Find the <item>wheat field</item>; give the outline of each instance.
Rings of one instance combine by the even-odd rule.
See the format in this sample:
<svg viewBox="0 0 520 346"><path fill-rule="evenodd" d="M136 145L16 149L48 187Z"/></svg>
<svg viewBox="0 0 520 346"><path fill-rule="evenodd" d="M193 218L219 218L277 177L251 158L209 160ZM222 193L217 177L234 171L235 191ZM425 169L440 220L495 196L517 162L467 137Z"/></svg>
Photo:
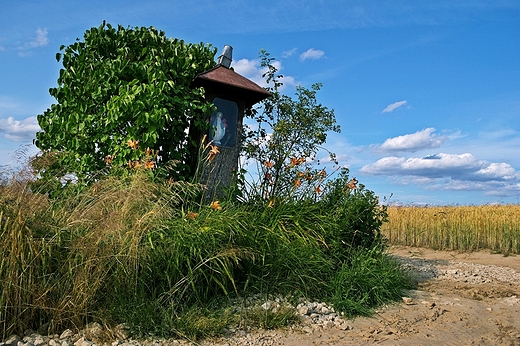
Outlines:
<svg viewBox="0 0 520 346"><path fill-rule="evenodd" d="M391 245L404 245L444 250L468 251L487 250L504 254L520 254L520 205L485 205L481 206L449 206L445 207L437 206L420 207L412 206L388 206L388 222L383 225L382 231Z"/></svg>

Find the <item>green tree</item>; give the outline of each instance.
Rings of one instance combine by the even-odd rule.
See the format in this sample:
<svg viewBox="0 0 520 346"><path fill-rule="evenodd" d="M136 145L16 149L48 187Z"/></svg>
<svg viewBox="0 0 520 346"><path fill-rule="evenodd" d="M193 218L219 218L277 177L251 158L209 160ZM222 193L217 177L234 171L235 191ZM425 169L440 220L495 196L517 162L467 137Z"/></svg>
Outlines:
<svg viewBox="0 0 520 346"><path fill-rule="evenodd" d="M268 52L260 50L261 66L268 69L264 76L268 85L267 90L273 95L263 101L260 108L253 111L251 115L258 125L254 130L246 131L247 135L244 147L245 158L252 159L257 163L258 173L258 181L246 188L249 198L257 196L265 200L288 195L302 196L301 191L309 187L309 183L316 189L318 183L326 178L324 171L313 169L313 162L326 140L329 131L340 132L340 128L336 121L333 109L329 109L318 102L316 95L322 85L318 83L313 84L310 89L300 86L296 88L296 97L292 98L280 92L282 74L280 76ZM331 158L335 158L334 154L329 152Z"/></svg>
<svg viewBox="0 0 520 346"><path fill-rule="evenodd" d="M194 148L198 139L190 137L186 130L191 127L201 130L206 126L205 117L213 106L204 100L203 88L190 88L190 83L197 74L213 67L216 50L208 44L188 44L182 40L167 38L164 32L151 28L114 27L104 22L101 26L86 31L83 38L68 46L61 46L55 58L63 64L58 80L58 86L50 89L50 94L58 101L37 118L42 130L36 134L35 145L47 156L53 156L52 164L40 169L40 173L58 180L66 174L73 174L81 181L106 168L144 164L149 168L164 167L167 162L174 160L179 163L168 174L177 178L186 178L193 174Z"/></svg>

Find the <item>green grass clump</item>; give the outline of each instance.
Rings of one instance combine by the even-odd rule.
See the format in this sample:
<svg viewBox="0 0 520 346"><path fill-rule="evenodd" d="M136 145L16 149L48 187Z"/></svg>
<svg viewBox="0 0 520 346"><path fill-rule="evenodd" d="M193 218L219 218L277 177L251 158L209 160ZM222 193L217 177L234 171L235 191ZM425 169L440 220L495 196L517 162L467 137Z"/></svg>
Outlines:
<svg viewBox="0 0 520 346"><path fill-rule="evenodd" d="M234 299L253 296L270 297L276 295L303 297L334 303L336 310L352 315L368 313L372 307L397 298L406 281L397 267L381 250L384 246L378 225L384 220L384 213L372 193L361 188L345 190L343 178L320 200L284 200L277 203L218 201L201 198L202 186L186 182L159 182L144 171L138 170L124 177L109 175L86 187L71 186L52 198L36 189L29 179L10 179L0 186L0 249L0 323L2 339L48 323L51 331L81 327L94 320L108 326L125 323L134 336L175 336L193 339L219 335L228 325L268 328L280 327L298 321L294 310L288 306L275 309L254 308L237 310L231 303Z"/></svg>
<svg viewBox="0 0 520 346"><path fill-rule="evenodd" d="M344 312L345 316L352 317L358 315L362 315L366 316L371 314L374 308L385 304L392 301L399 300L402 296L402 292L403 288L412 288L409 278L400 268L399 264L393 259L386 255L379 248L357 250L352 253L350 261L343 263L342 267L334 276L331 281L330 287L331 291L331 300L337 310Z"/></svg>

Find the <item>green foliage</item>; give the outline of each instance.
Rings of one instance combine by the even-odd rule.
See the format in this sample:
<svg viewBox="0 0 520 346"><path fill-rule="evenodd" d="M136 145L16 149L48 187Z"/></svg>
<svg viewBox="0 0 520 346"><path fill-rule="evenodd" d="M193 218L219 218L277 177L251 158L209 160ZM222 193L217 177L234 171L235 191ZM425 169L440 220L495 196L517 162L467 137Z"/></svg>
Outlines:
<svg viewBox="0 0 520 346"><path fill-rule="evenodd" d="M103 25L86 31L83 38L68 46L61 46L56 58L63 63L58 80L58 86L50 89L50 94L58 101L37 118L42 130L36 134L35 145L46 154L53 156L52 165L40 166L40 173L50 179L59 181L70 172L81 181L107 168L133 165L145 156L149 156L149 165L163 166L172 159L179 162L175 170L167 173L176 178L186 178L193 174L193 157L189 155L191 148L198 145L185 132L191 125L202 130L205 126L204 116L211 110L212 105L205 102L202 88L191 88L190 84L196 74L213 67L216 50L209 45L186 43L182 40L166 38L165 33L154 28L128 28Z"/></svg>
<svg viewBox="0 0 520 346"><path fill-rule="evenodd" d="M262 102L261 109L253 110L251 115L258 124L258 128L246 132L246 141L244 147L244 154L247 159L254 159L257 163L259 181L245 191L249 199L257 198L268 199L290 195L294 197L298 196L297 191L301 186L298 180L305 176L316 176L317 171L312 171L311 166L306 163L315 159L317 153L325 142L329 131L341 132L336 122L334 112L318 102L316 95L321 87L320 83L313 84L310 90L300 85L296 89L296 99L280 93L281 81L281 75L277 75L277 69L272 63L274 59L263 49L260 53L261 66L267 68L265 75L268 86L267 90L273 95ZM334 154L330 153L333 159Z"/></svg>
<svg viewBox="0 0 520 346"><path fill-rule="evenodd" d="M329 286L330 290L331 301L336 309L343 312L349 317L354 317L358 315L370 315L373 308L380 306L388 302L399 300L402 296L402 290L406 288L412 288L410 279L401 269L397 262L382 252L380 247L377 246L371 249L364 248L351 251L348 262L343 263L341 267L335 274Z"/></svg>
<svg viewBox="0 0 520 346"><path fill-rule="evenodd" d="M383 223L387 221L387 207L380 204L377 196L371 191L367 189L354 178L350 179L348 173L348 169L342 169L337 177L328 181L327 188L324 192L321 199L318 203L320 207L329 212L331 217L338 227L330 234L332 238L328 240L333 247L335 254L343 261L349 259L351 249L364 248L371 248L383 243L384 239L381 234L381 228Z"/></svg>

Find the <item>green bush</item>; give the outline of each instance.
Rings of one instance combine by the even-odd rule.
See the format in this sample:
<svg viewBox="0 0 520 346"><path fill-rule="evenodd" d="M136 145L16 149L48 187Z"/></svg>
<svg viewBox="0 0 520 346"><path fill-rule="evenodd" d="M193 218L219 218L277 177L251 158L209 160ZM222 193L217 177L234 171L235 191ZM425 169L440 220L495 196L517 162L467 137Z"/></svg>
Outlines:
<svg viewBox="0 0 520 346"><path fill-rule="evenodd" d="M363 184L359 184L355 178L349 179L348 170L344 169L340 172L338 177L329 181L328 187L321 200L317 203L322 209L327 211L336 226L328 235L330 238L326 239L333 248L334 255L338 255L341 261L349 260L351 251L360 248L370 249L376 246L379 246L385 242L380 231L383 223L387 221L387 209L385 205L379 204L378 198L373 191L367 190Z"/></svg>

